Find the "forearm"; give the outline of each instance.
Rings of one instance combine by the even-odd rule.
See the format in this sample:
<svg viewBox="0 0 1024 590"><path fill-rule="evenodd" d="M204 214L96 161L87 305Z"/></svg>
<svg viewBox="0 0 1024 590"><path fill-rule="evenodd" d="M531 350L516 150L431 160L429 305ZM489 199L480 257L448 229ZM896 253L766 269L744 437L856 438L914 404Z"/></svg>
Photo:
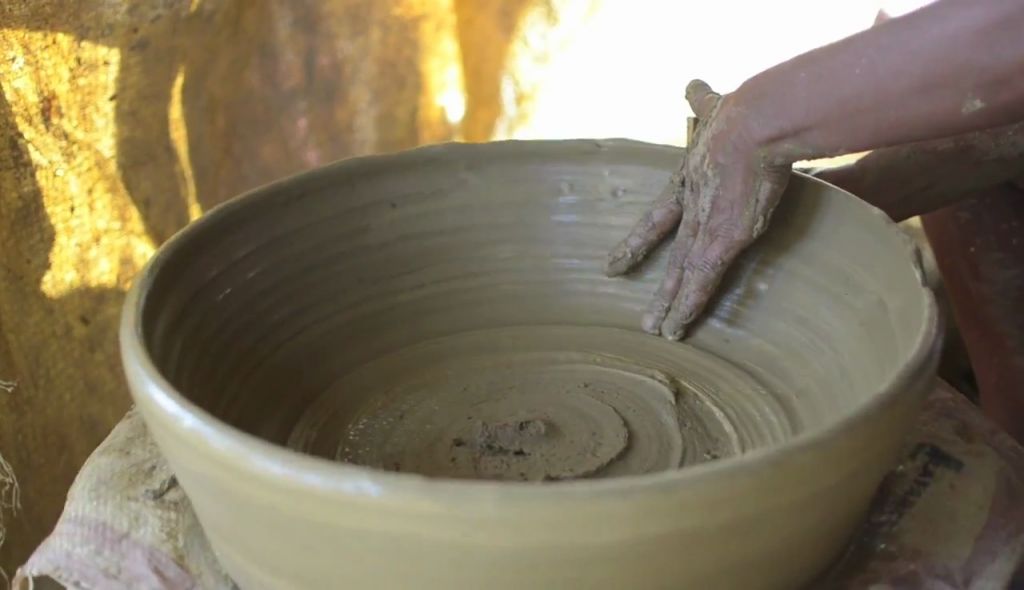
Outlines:
<svg viewBox="0 0 1024 590"><path fill-rule="evenodd" d="M729 98L745 118L745 129L773 163L786 163L840 155L973 132L1024 120L1024 3L1019 0L941 0L901 18L894 19L836 43L802 55L751 78Z"/></svg>
<svg viewBox="0 0 1024 590"><path fill-rule="evenodd" d="M990 130L874 151L850 165L817 171L815 175L852 193L883 210L897 221L938 210L958 200L1014 179L1024 173L1024 124L1019 123Z"/></svg>

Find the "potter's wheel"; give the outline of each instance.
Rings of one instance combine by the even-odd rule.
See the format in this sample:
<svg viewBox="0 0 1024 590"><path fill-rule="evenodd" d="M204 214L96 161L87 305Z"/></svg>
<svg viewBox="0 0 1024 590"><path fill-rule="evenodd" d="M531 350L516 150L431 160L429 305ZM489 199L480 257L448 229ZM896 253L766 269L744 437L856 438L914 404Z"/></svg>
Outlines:
<svg viewBox="0 0 1024 590"><path fill-rule="evenodd" d="M310 454L381 469L448 478L535 481L551 481L648 473L676 469L778 443L793 435L793 427L773 394L740 367L687 345L629 331L598 327L534 326L468 332L408 347L362 366L343 377L310 406L292 432L288 446Z"/></svg>

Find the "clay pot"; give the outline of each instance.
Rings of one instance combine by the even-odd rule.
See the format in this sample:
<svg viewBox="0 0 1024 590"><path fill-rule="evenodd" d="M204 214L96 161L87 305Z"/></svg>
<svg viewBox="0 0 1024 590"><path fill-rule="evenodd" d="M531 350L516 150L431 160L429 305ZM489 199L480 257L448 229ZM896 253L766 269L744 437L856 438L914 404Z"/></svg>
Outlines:
<svg viewBox="0 0 1024 590"><path fill-rule="evenodd" d="M730 272L708 318L682 344L639 333L640 314L666 266L662 255L631 279L608 279L601 274L605 255L666 184L682 155L678 149L624 141L538 141L428 147L393 155L347 160L264 187L218 207L169 241L140 276L128 297L121 334L125 370L138 407L188 495L222 564L244 590L437 588L447 590L641 589L792 590L808 582L835 558L868 509L874 491L895 458L933 376L940 346L938 314L911 241L880 212L825 183L796 174L767 232Z"/></svg>

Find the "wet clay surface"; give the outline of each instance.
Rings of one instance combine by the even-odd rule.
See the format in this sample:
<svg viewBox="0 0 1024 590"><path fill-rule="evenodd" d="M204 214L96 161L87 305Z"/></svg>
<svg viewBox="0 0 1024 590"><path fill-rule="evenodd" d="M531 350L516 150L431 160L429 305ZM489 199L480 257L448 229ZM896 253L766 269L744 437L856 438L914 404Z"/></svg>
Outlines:
<svg viewBox="0 0 1024 590"><path fill-rule="evenodd" d="M653 473L692 465L782 441L793 432L783 408L759 382L738 367L695 348L623 330L572 326L526 326L466 333L406 348L363 366L337 382L307 410L290 437L289 447L320 456L385 470L464 479L551 481Z"/></svg>
<svg viewBox="0 0 1024 590"><path fill-rule="evenodd" d="M581 140L442 145L394 155L345 161L280 182L220 206L170 241L132 288L122 330L124 367L138 406L225 569L243 590L316 590L333 586L454 590L600 590L686 588L792 590L808 583L837 557L866 513L876 488L898 456L931 382L938 356L938 317L910 239L880 212L820 181L794 174L766 232L730 269L705 317L681 344L641 333L640 316L668 266L664 250L628 278L604 277L606 255L664 189L683 154L677 149L620 140Z"/></svg>

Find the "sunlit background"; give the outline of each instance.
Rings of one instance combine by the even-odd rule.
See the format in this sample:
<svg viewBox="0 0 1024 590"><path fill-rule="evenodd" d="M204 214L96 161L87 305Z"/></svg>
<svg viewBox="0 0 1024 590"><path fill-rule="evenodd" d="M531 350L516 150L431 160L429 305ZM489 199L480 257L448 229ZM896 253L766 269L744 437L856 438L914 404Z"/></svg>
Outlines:
<svg viewBox="0 0 1024 590"><path fill-rule="evenodd" d="M801 0L695 2L683 0L564 0L559 3L561 20L548 41L549 59L536 61L524 50L513 56L512 68L535 83L532 109L512 128L499 128L498 137L520 138L627 137L654 142L680 144L685 142L685 117L691 114L684 97L685 86L693 78L702 78L721 93L733 90L750 76L808 50L835 41L869 27L881 8L894 17L929 3L925 0L840 0L829 2ZM529 18L520 39L528 45L532 36Z"/></svg>

